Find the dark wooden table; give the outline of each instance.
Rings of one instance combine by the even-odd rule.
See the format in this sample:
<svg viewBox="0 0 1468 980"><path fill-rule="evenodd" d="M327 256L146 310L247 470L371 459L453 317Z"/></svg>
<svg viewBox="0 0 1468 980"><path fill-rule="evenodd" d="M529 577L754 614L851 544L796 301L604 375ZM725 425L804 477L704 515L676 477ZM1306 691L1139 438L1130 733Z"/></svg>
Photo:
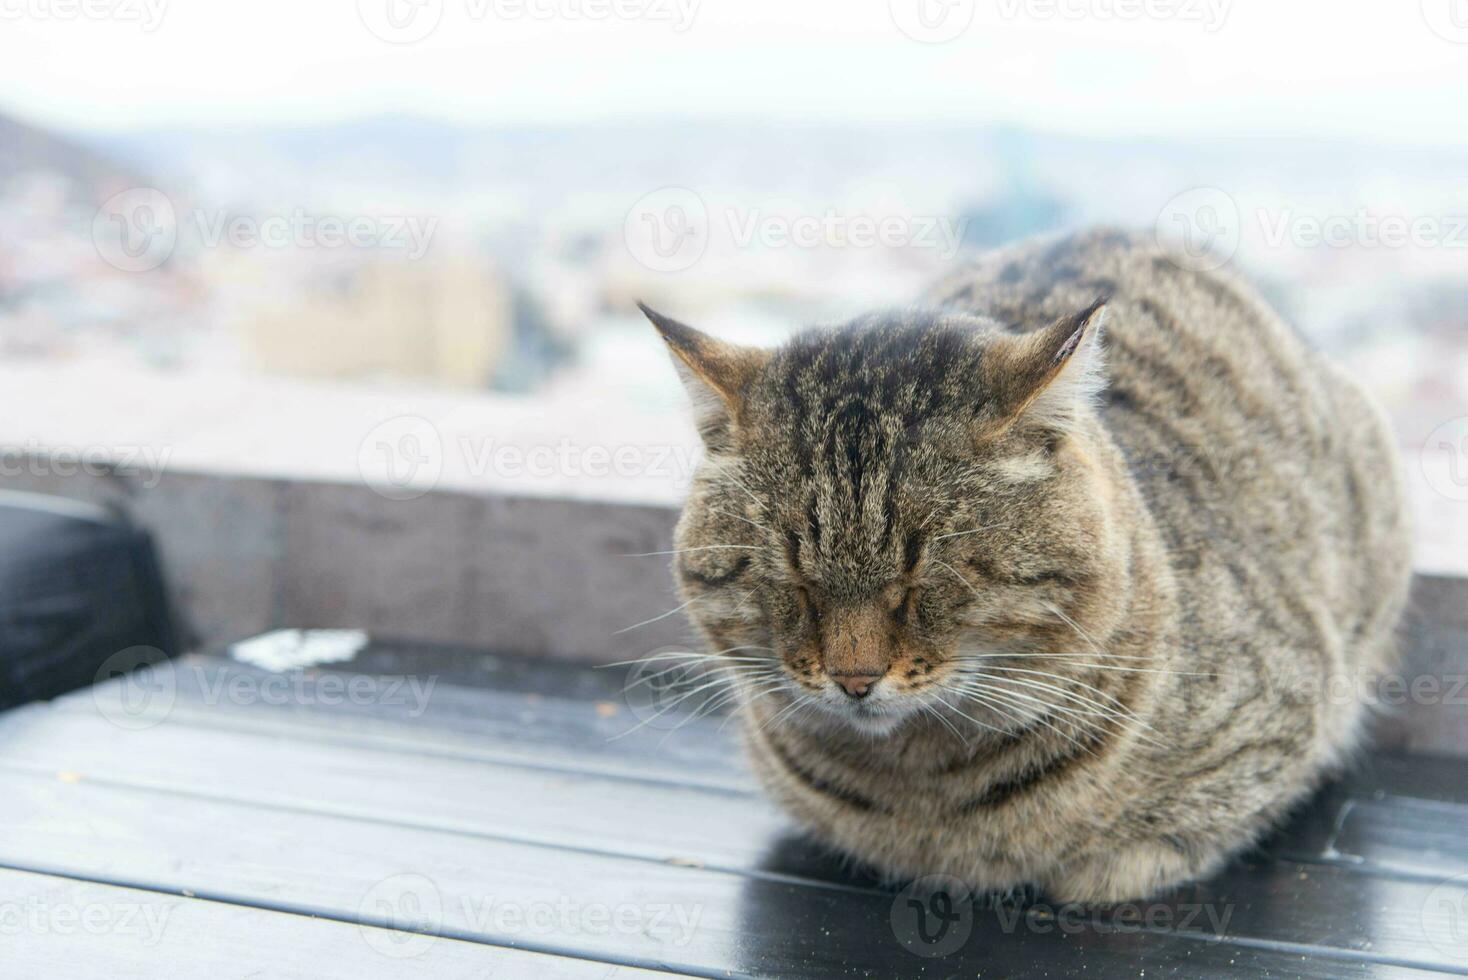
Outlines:
<svg viewBox="0 0 1468 980"><path fill-rule="evenodd" d="M1098 913L1020 900L942 904L942 897L889 889L798 838L754 789L732 734L717 717L675 727L637 699L622 696L627 669L598 670L384 644L342 668L273 675L220 658L188 658L163 671L0 714L0 978L188 978L303 977L628 978L666 973L711 977L1417 977L1468 973L1468 763L1423 757L1373 755L1260 849L1216 879L1155 902Z"/></svg>

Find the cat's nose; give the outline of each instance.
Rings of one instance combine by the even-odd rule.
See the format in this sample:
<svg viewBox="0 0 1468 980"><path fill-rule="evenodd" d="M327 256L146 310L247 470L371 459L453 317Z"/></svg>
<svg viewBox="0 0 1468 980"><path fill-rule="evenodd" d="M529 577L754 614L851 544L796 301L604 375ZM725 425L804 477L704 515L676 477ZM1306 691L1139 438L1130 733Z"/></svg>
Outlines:
<svg viewBox="0 0 1468 980"><path fill-rule="evenodd" d="M880 675L851 675L845 674L837 675L833 674L831 677L849 697L859 700L866 697L880 679Z"/></svg>

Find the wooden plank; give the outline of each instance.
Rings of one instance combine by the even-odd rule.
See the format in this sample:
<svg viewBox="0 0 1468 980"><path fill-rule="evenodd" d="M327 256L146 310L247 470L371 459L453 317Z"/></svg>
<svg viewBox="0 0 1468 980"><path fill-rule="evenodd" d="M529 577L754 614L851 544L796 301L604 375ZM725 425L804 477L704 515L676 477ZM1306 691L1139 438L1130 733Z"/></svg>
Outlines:
<svg viewBox="0 0 1468 980"><path fill-rule="evenodd" d="M640 718L622 701L560 696L560 692L611 694L602 671L560 666L539 683L527 679L524 663L506 668L522 691L482 691L434 683L433 675L419 681L421 689L433 685L421 709L406 694L379 704L338 703L319 688L329 680L349 684L349 675L324 673L291 681L300 687L291 700L250 695L279 677L214 658L189 658L175 669L176 696L168 721L196 727L284 736L431 757L546 767L591 775L611 775L750 794L758 793L733 728L723 719L696 718L673 731L668 727L637 728ZM1296 819L1312 826L1316 844L1292 848L1292 855L1315 854L1330 834L1338 808L1348 800L1395 796L1468 805L1468 761L1443 757L1374 753L1364 756ZM58 709L97 714L99 697L108 711L117 710L120 686L72 695L55 703ZM220 694L242 680L243 701Z"/></svg>
<svg viewBox="0 0 1468 980"><path fill-rule="evenodd" d="M782 820L748 789L740 753L730 734L702 721L688 727L698 734L697 755L717 757L738 790L681 779L690 756L671 749L662 737L636 747L602 736L601 755L587 749L572 763L576 738L590 738L589 728L617 722L585 703L533 695L528 706L514 695L456 690L454 714L501 733L492 752L457 745L449 751L417 729L406 743L381 736L379 729L401 730L396 722L377 725L359 711L345 732L333 723L343 712L310 691L289 715L295 728L281 730L278 712L249 711L249 703L207 707L197 701L202 692L180 685L180 697L165 726L187 726L188 735L135 738L106 728L91 697L64 702L68 718L35 719L41 725L72 725L52 734L27 739L28 713L13 714L1 731L12 759L29 759L46 768L104 772L153 785L207 787L210 793L244 791L203 760L244 755L229 771L248 771L249 754L263 751L235 733L275 741L290 733L289 756L268 768L285 776L255 787L251 799L279 802L327 799L344 814L369 813L412 822L421 813L433 814L433 823L556 843L587 841L573 815L587 808L605 810L611 839L596 845L652 858L685 859L746 869ZM1468 765L1458 760L1377 756L1323 794L1264 846L1266 851L1291 860L1334 863L1357 871L1432 874L1468 864L1468 840L1433 825L1434 814L1449 828L1468 824L1468 804L1450 809L1448 801L1468 796ZM1371 800L1406 793L1432 793L1443 806L1427 809L1402 801L1410 820L1384 817L1370 847L1341 852L1340 832L1372 834L1366 823L1386 807ZM379 770L410 791L404 798L424 803L414 814L395 811L371 783L339 775L343 753L366 754L347 771ZM676 817L682 805L694 806L700 788L723 794L723 804L700 807L711 816L696 829ZM629 790L615 781L630 778L668 782L668 794L656 806L643 788ZM214 677L193 678L206 691L239 674L227 667ZM498 763L548 768L551 775L505 773ZM826 874L828 861L801 861L806 874ZM59 746L98 745L96 752L66 754ZM477 693L483 706L477 713L467 708ZM1413 853L1443 855L1429 863ZM519 739L523 753L505 749ZM506 800L546 802L508 805ZM466 780L464 763L475 767Z"/></svg>
<svg viewBox="0 0 1468 980"><path fill-rule="evenodd" d="M415 980L426 975L449 977L543 977L555 980L652 980L672 975L596 962L455 941L451 939L345 923L70 879L0 869L0 933L3 937L3 973L7 977L119 980L231 980L260 977L289 980Z"/></svg>
<svg viewBox="0 0 1468 980"><path fill-rule="evenodd" d="M623 703L585 700L585 694L608 696L622 681L608 681L606 672L560 665L537 678L533 665L509 658L494 658L502 664L493 671L523 693L472 690L435 684L422 711L405 695L382 705L339 703L316 687L322 678L302 677L297 699L284 704L260 696L237 701L219 693L244 680L246 695L278 677L215 659L191 659L177 669L177 698L168 720L189 725L330 740L384 751L559 768L572 772L651 779L729 791L755 792L734 736L721 721L699 719L675 732L656 729L627 733L638 721ZM1296 822L1311 826L1307 835L1292 827L1287 854L1305 860L1319 855L1335 824L1335 812L1349 800L1391 795L1468 804L1468 763L1453 759L1380 753L1364 757L1358 767L1300 815ZM58 702L59 707L96 714L94 694L86 692ZM381 657L376 665L388 669L412 665ZM117 691L103 688L99 696L116 698ZM349 683L342 675L322 675L339 683ZM559 691L572 691L577 697L561 697Z"/></svg>
<svg viewBox="0 0 1468 980"><path fill-rule="evenodd" d="M534 664L512 657L496 657L483 674L507 681L508 690L481 690L445 683L434 672L414 673L411 659L390 647L371 656L373 666L401 672L380 683L365 701L342 696L341 687L357 675L326 670L288 679L217 657L189 657L173 665L169 683L174 691L169 719L188 724L339 740L379 748L485 761L537 764L574 771L599 772L753 793L758 790L745 765L735 726L722 717L693 719L675 716L638 728L646 717L618 695L627 674L559 664L537 679ZM1434 756L1375 753L1364 756L1340 782L1349 795L1366 798L1381 794L1468 804L1468 760ZM121 693L117 686L75 693L53 703L59 709L96 713L98 696L114 711Z"/></svg>
<svg viewBox="0 0 1468 980"><path fill-rule="evenodd" d="M1058 975L1236 976L1243 972L1337 978L1416 975L1393 967L1432 967L1402 960L1391 941L1368 955L1296 944L1243 940L1221 943L1192 935L1160 934L1109 919L1034 917L977 908L949 934L963 941L939 962L916 958L900 940L915 936L916 913L903 896L856 893L485 841L451 835L72 783L0 776L0 790L10 802L0 820L0 864L20 864L168 892L189 891L204 899L378 926L416 923L442 937L674 969L702 976L892 976L937 970L943 975L1023 976Z"/></svg>
<svg viewBox="0 0 1468 980"><path fill-rule="evenodd" d="M509 885L495 894L518 894L529 887L535 903L558 902L578 891L567 883L589 873L607 888L603 905L627 905L637 893L679 897L674 907L729 909L735 892L762 887L796 887L821 900L890 907L893 897L857 880L809 846L773 836L776 822L753 819L756 800L610 781L587 788L556 774L510 769L492 775L457 761L415 780L405 758L383 768L370 753L324 752L283 740L260 739L232 749L230 735L203 740L116 734L119 751L96 770L106 779L155 779L156 786L94 785L86 781L85 754L109 735L101 726L86 732L75 712L30 713L24 724L6 724L7 772L0 773L0 792L25 802L0 817L0 855L12 862L47 860L41 867L170 889L185 887L267 905L299 879L321 889L302 910L341 916L373 881L408 874L430 877L467 910L485 886L464 868L512 870ZM1425 941L1421 912L1433 888L1428 883L1382 880L1361 889L1359 877L1344 869L1272 864L1242 868L1148 907L1167 924L1195 935L1338 956L1373 956L1406 965L1446 969L1452 965ZM726 923L694 960L682 961L638 945L576 947L577 954L698 970L727 968L736 927ZM261 874L246 851L231 851L188 827L239 827L274 860ZM27 758L48 744L71 745L81 769L61 769L63 754ZM474 930L467 919L454 925L468 937L514 945L515 935ZM178 768L172 783L128 760L165 752L151 765ZM128 831L121 841L98 838L96 821ZM712 859L729 867L671 867L659 860L705 865ZM158 844L145 856L150 814ZM1468 889L1449 885L1449 896L1468 902ZM45 814L62 814L74 822L70 830ZM538 880L550 868L559 892ZM43 779L19 773L49 765ZM529 846L530 840L556 843L555 848ZM222 794L247 796L250 800L218 800ZM488 817L475 817L474 806L484 804Z"/></svg>
<svg viewBox="0 0 1468 980"><path fill-rule="evenodd" d="M787 829L787 822L761 796L666 784L649 784L613 775L498 764L302 738L292 738L248 728L245 732L187 724L173 718L151 729L127 732L91 712L37 709L0 716L0 765L41 775L114 782L141 787L455 831L628 854L651 860L691 861L740 869L754 868L773 837Z"/></svg>
<svg viewBox="0 0 1468 980"><path fill-rule="evenodd" d="M1362 758L1350 773L1325 788L1261 846L1262 852L1298 861L1331 864L1363 873L1415 876L1428 881L1468 872L1468 837L1459 828L1468 827L1468 763L1460 759L1378 753Z"/></svg>
<svg viewBox="0 0 1468 980"><path fill-rule="evenodd" d="M1328 846L1330 854L1342 860L1436 877L1448 875L1468 875L1468 807L1395 798L1359 801L1348 810L1339 824L1339 832Z"/></svg>
<svg viewBox="0 0 1468 980"><path fill-rule="evenodd" d="M381 748L403 748L446 757L538 763L574 771L610 771L643 778L754 792L754 784L726 719L701 719L672 730L677 721L646 726L626 701L592 700L537 693L476 690L439 683L434 675L375 678L326 671L287 675L274 674L215 658L191 657L159 669L167 671L146 689L113 684L58 699L54 707L117 718L129 728L167 719L204 725L243 726L270 732L345 739Z"/></svg>
<svg viewBox="0 0 1468 980"><path fill-rule="evenodd" d="M1320 806L1290 824L1273 843L1272 851L1306 861L1332 864L1367 872L1417 876L1430 881L1457 875L1468 876L1468 806L1395 797L1366 798L1333 799L1331 806Z"/></svg>
<svg viewBox="0 0 1468 980"><path fill-rule="evenodd" d="M330 745L313 738L286 739L258 728L216 729L173 716L152 730L120 731L98 713L36 709L0 718L0 760L44 773L64 771L144 786L282 806L308 807L345 816L359 816L565 846L588 847L655 860L693 861L738 870L754 869L769 840L789 828L787 822L760 796L661 783L656 794L620 774L520 767L348 743ZM1415 873L1432 877L1468 871L1468 805L1385 796L1381 787L1409 787L1403 767L1374 766L1319 797L1266 846L1263 851L1299 862L1332 863L1361 872ZM780 873L828 878L831 864L817 855L796 859ZM1455 762L1438 767L1444 785L1468 783L1468 766ZM583 814L597 811L603 819L588 828ZM687 811L706 815L695 823L683 818Z"/></svg>
<svg viewBox="0 0 1468 980"><path fill-rule="evenodd" d="M1378 751L1362 756L1340 783L1351 796L1366 799L1387 795L1468 805L1468 759L1441 756Z"/></svg>

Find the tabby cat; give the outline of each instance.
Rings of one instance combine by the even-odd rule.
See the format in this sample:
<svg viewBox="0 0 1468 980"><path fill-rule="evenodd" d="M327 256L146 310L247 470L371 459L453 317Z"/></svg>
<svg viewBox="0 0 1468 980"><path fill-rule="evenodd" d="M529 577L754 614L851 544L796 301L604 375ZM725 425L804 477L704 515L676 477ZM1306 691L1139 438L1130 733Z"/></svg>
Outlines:
<svg viewBox="0 0 1468 980"><path fill-rule="evenodd" d="M939 286L919 309L801 333L775 351L726 344L648 309L689 391L705 450L676 533L675 573L693 619L736 681L745 736L761 783L814 836L898 879L945 873L983 891L1035 885L1056 901L1136 900L1216 870L1308 792L1359 743L1369 683L1390 667L1410 576L1409 531L1392 437L1362 390L1290 330L1251 289L1218 273L1189 271L1148 238L1101 231L1020 244L983 258Z"/></svg>

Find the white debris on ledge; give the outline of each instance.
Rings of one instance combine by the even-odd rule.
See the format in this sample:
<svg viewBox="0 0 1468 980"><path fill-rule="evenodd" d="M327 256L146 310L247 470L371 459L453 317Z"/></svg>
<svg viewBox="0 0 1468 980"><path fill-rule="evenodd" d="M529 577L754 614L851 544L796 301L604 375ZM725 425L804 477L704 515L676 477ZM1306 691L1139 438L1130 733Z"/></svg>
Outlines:
<svg viewBox="0 0 1468 980"><path fill-rule="evenodd" d="M324 664L350 661L367 646L369 639L367 632L356 630L317 630L283 629L264 634L235 644L230 649L230 655L237 660L276 673Z"/></svg>

